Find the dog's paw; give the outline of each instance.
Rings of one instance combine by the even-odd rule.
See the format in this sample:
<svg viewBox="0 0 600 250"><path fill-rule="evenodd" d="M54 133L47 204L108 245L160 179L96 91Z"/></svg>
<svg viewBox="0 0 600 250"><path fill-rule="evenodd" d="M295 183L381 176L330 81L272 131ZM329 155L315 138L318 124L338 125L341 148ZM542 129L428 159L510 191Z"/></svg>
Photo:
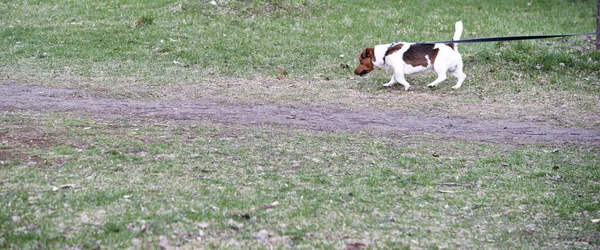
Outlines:
<svg viewBox="0 0 600 250"><path fill-rule="evenodd" d="M382 85L385 87L391 87L395 84L393 83L387 83Z"/></svg>
<svg viewBox="0 0 600 250"><path fill-rule="evenodd" d="M404 90L407 91L409 91L411 87L409 84L408 86L404 86Z"/></svg>
<svg viewBox="0 0 600 250"><path fill-rule="evenodd" d="M451 87L452 89L456 90L460 89L461 86L455 86Z"/></svg>

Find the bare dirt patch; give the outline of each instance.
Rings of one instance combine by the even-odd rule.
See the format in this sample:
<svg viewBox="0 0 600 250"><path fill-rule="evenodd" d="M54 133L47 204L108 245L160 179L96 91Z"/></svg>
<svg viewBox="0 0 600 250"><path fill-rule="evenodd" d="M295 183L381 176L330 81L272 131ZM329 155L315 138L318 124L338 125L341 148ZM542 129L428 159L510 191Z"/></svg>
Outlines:
<svg viewBox="0 0 600 250"><path fill-rule="evenodd" d="M473 119L443 115L426 115L410 114L393 111L334 109L312 106L289 106L266 104L241 104L230 100L211 98L188 100L168 100L150 101L122 100L104 97L89 91L77 89L47 88L21 85L13 82L0 83L0 110L64 111L75 115L86 113L102 119L120 119L147 118L169 120L207 121L225 124L254 126L264 124L274 124L297 127L320 131L360 131L411 134L431 134L443 138L490 142L516 145L534 143L562 144L567 143L592 145L596 146L600 145L600 131L580 128L564 128L556 127L544 122L522 122L494 119Z"/></svg>
<svg viewBox="0 0 600 250"><path fill-rule="evenodd" d="M8 159L20 159L27 165L47 164L44 160L38 156L33 156L16 149L22 149L43 148L55 144L51 134L49 134L37 131L21 131L1 132L0 130L0 166L5 164L4 161ZM5 148L4 144L11 145Z"/></svg>

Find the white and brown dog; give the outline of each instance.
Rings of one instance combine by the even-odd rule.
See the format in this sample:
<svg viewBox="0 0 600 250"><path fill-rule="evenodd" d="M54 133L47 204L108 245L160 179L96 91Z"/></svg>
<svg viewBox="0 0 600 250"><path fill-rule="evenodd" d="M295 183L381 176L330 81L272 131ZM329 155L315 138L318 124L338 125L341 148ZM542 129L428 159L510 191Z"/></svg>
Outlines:
<svg viewBox="0 0 600 250"><path fill-rule="evenodd" d="M383 85L389 87L398 82L404 86L405 90L409 90L410 85L405 79L404 75L416 73L429 70L433 70L437 75L437 79L427 86L434 89L438 84L446 79L448 73L458 78L458 82L451 88L456 89L461 87L466 77L463 71L463 62L456 43L442 44L422 44L399 42L395 42L397 43L377 45L371 48L366 48L359 57L360 65L356 68L354 73L358 75L363 76L374 70L375 67L383 67L391 69L395 72L388 83ZM461 20L455 23L455 32L452 40L460 40L463 28Z"/></svg>

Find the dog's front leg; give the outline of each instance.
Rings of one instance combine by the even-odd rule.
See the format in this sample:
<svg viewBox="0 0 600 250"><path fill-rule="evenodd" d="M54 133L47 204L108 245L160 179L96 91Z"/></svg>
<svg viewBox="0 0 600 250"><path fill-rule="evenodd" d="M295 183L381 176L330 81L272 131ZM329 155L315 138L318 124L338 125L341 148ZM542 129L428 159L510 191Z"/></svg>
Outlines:
<svg viewBox="0 0 600 250"><path fill-rule="evenodd" d="M406 80L404 76L404 75L403 71L395 71L393 77L397 81L404 86L405 91L407 91L409 90L411 86L410 85Z"/></svg>
<svg viewBox="0 0 600 250"><path fill-rule="evenodd" d="M392 75L391 80L387 83L382 85L385 87L389 87L393 86L396 82L395 77L396 76Z"/></svg>
<svg viewBox="0 0 600 250"><path fill-rule="evenodd" d="M395 70L389 83L384 84L385 87L389 87L393 85L396 82L398 82L404 86L405 91L407 91L410 89L410 85L405 79L403 71L399 70Z"/></svg>

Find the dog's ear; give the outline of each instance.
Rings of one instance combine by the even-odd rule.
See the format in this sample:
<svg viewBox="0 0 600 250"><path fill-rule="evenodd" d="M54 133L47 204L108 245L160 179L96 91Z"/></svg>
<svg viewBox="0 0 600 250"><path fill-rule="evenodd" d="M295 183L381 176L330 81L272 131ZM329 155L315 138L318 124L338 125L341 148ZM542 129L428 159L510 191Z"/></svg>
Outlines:
<svg viewBox="0 0 600 250"><path fill-rule="evenodd" d="M367 51L366 49L362 51L359 55L359 60L361 60L367 57Z"/></svg>
<svg viewBox="0 0 600 250"><path fill-rule="evenodd" d="M366 49L368 56L368 57L373 59L375 58L374 49L375 48L368 48Z"/></svg>
<svg viewBox="0 0 600 250"><path fill-rule="evenodd" d="M363 59L369 58L373 61L375 61L374 50L374 48L366 48L362 53L360 56L361 61Z"/></svg>

